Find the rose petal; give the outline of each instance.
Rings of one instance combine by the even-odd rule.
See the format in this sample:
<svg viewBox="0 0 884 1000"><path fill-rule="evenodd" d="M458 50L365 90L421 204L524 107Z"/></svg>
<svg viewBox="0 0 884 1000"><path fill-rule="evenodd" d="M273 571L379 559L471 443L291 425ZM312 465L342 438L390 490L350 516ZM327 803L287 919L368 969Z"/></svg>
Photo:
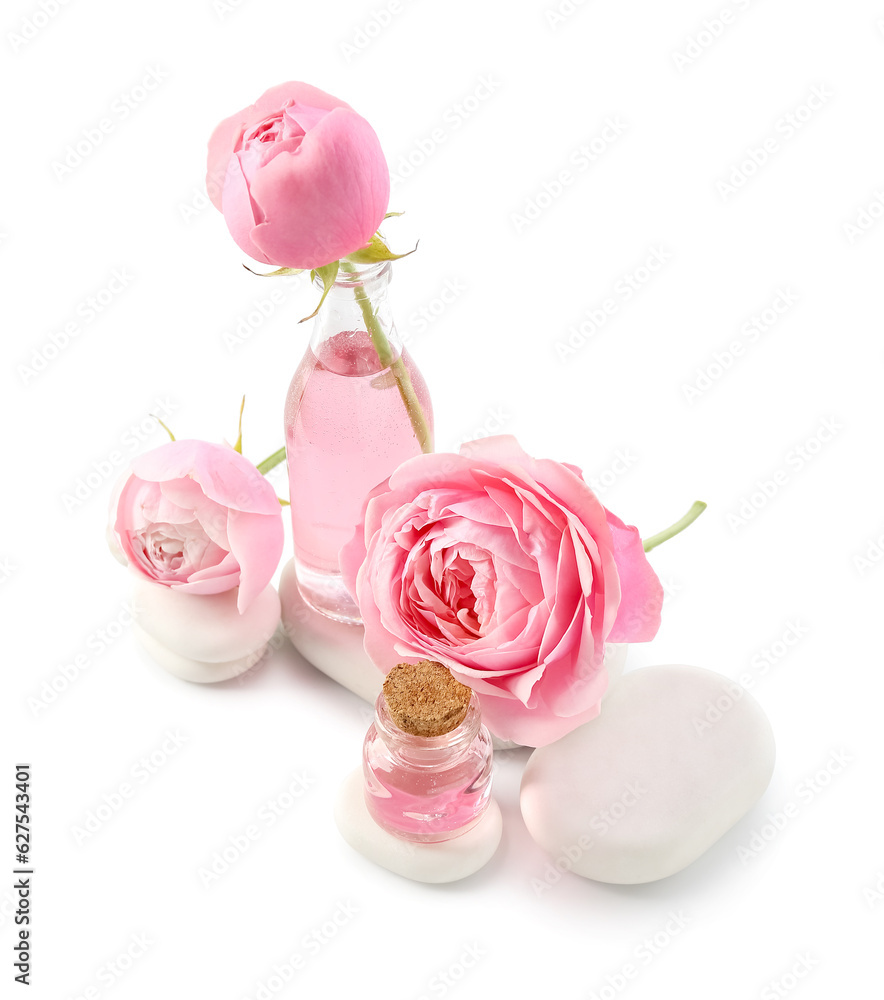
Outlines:
<svg viewBox="0 0 884 1000"><path fill-rule="evenodd" d="M239 583L238 609L241 613L268 585L278 565L284 542L284 533L281 517L231 510L228 522L228 534L231 552L236 558L242 571Z"/></svg>
<svg viewBox="0 0 884 1000"><path fill-rule="evenodd" d="M338 108L325 115L305 136L296 154L280 153L250 178L250 194L266 221L258 223L250 233L250 239L264 258L282 266L316 268L338 259L366 245L383 220L389 202L390 178L378 139L368 122L352 111Z"/></svg>
<svg viewBox="0 0 884 1000"><path fill-rule="evenodd" d="M237 606L241 613L268 583L278 563L284 543L280 506L271 486L249 461L228 446L186 440L170 442L136 458L116 493L113 530L131 567L146 578L190 593L215 594L240 586Z"/></svg>
<svg viewBox="0 0 884 1000"><path fill-rule="evenodd" d="M317 108L301 103L296 103L287 107L284 113L286 118L297 124L303 134L312 129L329 113L329 109L323 109Z"/></svg>
<svg viewBox="0 0 884 1000"><path fill-rule="evenodd" d="M598 702L591 707L566 718L528 708L518 701L488 694L481 697L481 704L483 720L499 739L513 741L526 746L537 747L544 746L561 738L574 729L599 715L600 706Z"/></svg>
<svg viewBox="0 0 884 1000"><path fill-rule="evenodd" d="M479 694L486 721L499 736L535 746L557 739L596 714L607 683L603 655L606 642L625 630L631 638L651 632L646 623L659 618L654 606L660 587L645 558L637 532L607 513L576 467L528 457L511 437L502 437L464 446L460 455L427 455L406 461L366 499L361 527L342 552L342 567L363 613L366 651L383 670L389 670L398 659L437 659Z"/></svg>
<svg viewBox="0 0 884 1000"><path fill-rule="evenodd" d="M261 121L297 102L316 109L332 110L337 107L350 109L348 104L306 83L291 81L270 88L254 103L219 123L210 137L207 164L207 189L210 199L217 209L222 210L222 193L229 162L243 133Z"/></svg>
<svg viewBox="0 0 884 1000"><path fill-rule="evenodd" d="M193 440L177 440L163 445L136 458L131 469L140 479L157 482L190 477L198 483L207 497L226 507L256 513L279 514L279 503L273 488L248 460L228 446Z"/></svg>
<svg viewBox="0 0 884 1000"><path fill-rule="evenodd" d="M663 597L662 585L649 563L643 549L640 535L636 527L628 526L608 510L607 518L612 534L614 550L621 590L621 600L616 619L607 640L614 643L648 641L654 638L660 626Z"/></svg>

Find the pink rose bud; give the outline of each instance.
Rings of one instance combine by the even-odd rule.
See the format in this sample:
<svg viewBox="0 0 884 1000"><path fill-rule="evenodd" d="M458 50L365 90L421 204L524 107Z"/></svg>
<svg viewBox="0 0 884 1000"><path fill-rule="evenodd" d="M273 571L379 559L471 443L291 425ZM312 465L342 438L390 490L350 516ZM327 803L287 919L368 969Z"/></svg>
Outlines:
<svg viewBox="0 0 884 1000"><path fill-rule="evenodd" d="M364 619L366 652L384 672L402 660L437 660L479 695L484 720L497 736L535 747L554 741L597 715L607 682L604 664L605 643L651 640L659 627L663 595L661 584L647 561L638 532L607 511L574 467L529 457L511 436L498 436L463 445L460 454L425 454L407 461L367 497L355 536L341 551L341 569Z"/></svg>
<svg viewBox="0 0 884 1000"><path fill-rule="evenodd" d="M207 187L212 203L223 213L232 237L245 253L264 264L302 269L312 269L339 259L366 245L381 223L389 205L390 175L378 138L368 122L345 103L305 83L290 82L269 89L257 102L218 124L209 141Z"/></svg>
<svg viewBox="0 0 884 1000"><path fill-rule="evenodd" d="M274 490L253 464L230 446L191 440L170 441L137 458L117 485L111 513L111 529L129 566L148 580L193 594L216 594L238 587L237 606L240 613L265 589L277 567L283 547L283 529L280 505Z"/></svg>

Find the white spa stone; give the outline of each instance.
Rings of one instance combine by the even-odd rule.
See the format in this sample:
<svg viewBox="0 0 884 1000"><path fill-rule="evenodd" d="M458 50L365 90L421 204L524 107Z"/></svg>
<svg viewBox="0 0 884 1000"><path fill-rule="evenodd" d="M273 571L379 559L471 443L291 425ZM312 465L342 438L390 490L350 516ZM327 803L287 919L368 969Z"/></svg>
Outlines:
<svg viewBox="0 0 884 1000"><path fill-rule="evenodd" d="M280 601L275 589L269 584L241 615L236 606L238 590L234 589L220 594L208 595L191 594L146 581L138 581L133 596L135 619L133 631L149 655L173 674L189 681L207 683L227 680L248 670L261 659L280 621Z"/></svg>
<svg viewBox="0 0 884 1000"><path fill-rule="evenodd" d="M520 804L526 826L537 843L579 875L602 882L630 884L654 881L678 872L697 859L754 806L769 784L775 761L775 741L766 715L749 693L722 675L693 666L671 665L644 668L625 674L598 717L553 744L536 750L529 759L522 779Z"/></svg>
<svg viewBox="0 0 884 1000"><path fill-rule="evenodd" d="M282 571L279 587L283 628L295 649L316 668L349 690L373 705L381 689L384 675L373 663L365 652L363 645L364 630L361 625L353 625L331 619L306 604L298 589L293 558L287 562Z"/></svg>
<svg viewBox="0 0 884 1000"><path fill-rule="evenodd" d="M430 844L417 844L401 840L382 829L371 816L365 803L363 775L360 768L351 772L342 785L335 807L335 820L342 837L352 848L377 865L413 881L438 884L457 881L475 873L487 864L497 850L502 835L502 816L496 800L492 798L484 815L475 827L453 840Z"/></svg>
<svg viewBox="0 0 884 1000"><path fill-rule="evenodd" d="M346 624L328 618L306 604L298 589L293 560L289 560L282 571L279 588L283 627L294 647L316 668L349 690L373 705L381 689L384 675L373 663L365 652L363 644L364 631L361 625ZM609 679L606 698L622 675L628 649L628 644L608 644L606 650L606 663ZM512 748L519 745L494 736L494 749Z"/></svg>

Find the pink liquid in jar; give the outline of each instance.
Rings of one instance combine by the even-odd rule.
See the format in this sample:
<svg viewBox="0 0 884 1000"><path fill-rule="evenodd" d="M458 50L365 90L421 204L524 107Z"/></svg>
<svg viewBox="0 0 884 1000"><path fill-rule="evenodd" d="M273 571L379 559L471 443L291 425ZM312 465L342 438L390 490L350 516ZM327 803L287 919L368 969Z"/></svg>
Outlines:
<svg viewBox="0 0 884 1000"><path fill-rule="evenodd" d="M430 738L412 736L399 730L391 719L382 693L376 707L376 718L365 738L363 750L364 795L368 810L377 824L400 839L421 843L443 842L463 835L480 821L491 801L492 745L488 730L481 723L478 701L474 695L466 717L458 728L443 736Z"/></svg>

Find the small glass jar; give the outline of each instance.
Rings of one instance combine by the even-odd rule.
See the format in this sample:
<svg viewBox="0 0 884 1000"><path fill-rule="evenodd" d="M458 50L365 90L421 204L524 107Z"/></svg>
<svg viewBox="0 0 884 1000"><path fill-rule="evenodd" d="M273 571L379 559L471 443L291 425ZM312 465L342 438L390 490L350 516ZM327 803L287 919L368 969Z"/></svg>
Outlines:
<svg viewBox="0 0 884 1000"><path fill-rule="evenodd" d="M478 697L472 694L464 719L457 727L441 736L428 737L412 735L398 728L389 711L383 691L377 699L375 720L367 732L363 749L363 764L365 799L369 812L379 826L396 837L416 843L435 843L457 838L479 823L490 801L492 769L492 742L487 728L482 724Z"/></svg>

